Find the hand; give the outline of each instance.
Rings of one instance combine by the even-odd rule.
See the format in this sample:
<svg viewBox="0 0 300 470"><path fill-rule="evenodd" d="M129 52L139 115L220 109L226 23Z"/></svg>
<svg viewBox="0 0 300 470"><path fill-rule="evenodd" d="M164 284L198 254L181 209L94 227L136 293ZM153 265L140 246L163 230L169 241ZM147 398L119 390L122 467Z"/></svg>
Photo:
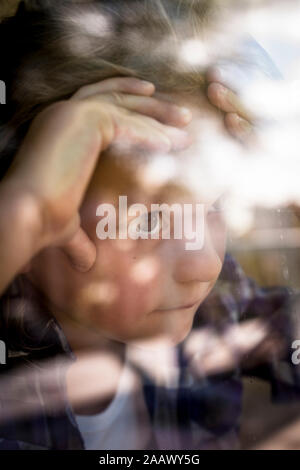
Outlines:
<svg viewBox="0 0 300 470"><path fill-rule="evenodd" d="M131 77L124 77L105 80L82 88L69 100L54 103L41 112L34 120L6 177L14 189L21 188L24 193L33 196L39 207L40 221L40 249L50 245L60 246L78 270L87 271L92 267L96 256L95 246L80 226L80 220L78 212L80 206L100 153L113 143L123 143L156 151L161 150L166 151L184 148L189 143L185 131L175 128L187 125L191 118L189 112L170 103L157 100L153 95L155 90L153 85Z"/></svg>
<svg viewBox="0 0 300 470"><path fill-rule="evenodd" d="M207 93L208 98L212 105L216 107L225 113L224 120L225 125L229 133L234 137L243 142L247 141L252 135L254 118L250 113L243 105L236 94L224 84L217 68L210 68L205 76L208 84Z"/></svg>

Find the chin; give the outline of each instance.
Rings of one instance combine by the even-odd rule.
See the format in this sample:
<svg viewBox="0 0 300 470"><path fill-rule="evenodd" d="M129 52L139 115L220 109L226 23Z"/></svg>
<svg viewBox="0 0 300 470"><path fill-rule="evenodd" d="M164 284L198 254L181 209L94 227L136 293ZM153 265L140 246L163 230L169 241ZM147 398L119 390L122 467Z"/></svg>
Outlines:
<svg viewBox="0 0 300 470"><path fill-rule="evenodd" d="M180 343L187 337L191 330L192 322L188 325L181 325L171 331L167 331L162 334L162 330L155 332L146 332L137 334L125 335L115 335L114 338L124 343L139 342L147 344L164 344L164 343L173 347Z"/></svg>
<svg viewBox="0 0 300 470"><path fill-rule="evenodd" d="M185 330L186 331L181 330L176 336L175 334L173 338L172 336L172 342L174 345L174 346L179 344L183 341L184 341L191 331L191 327Z"/></svg>
<svg viewBox="0 0 300 470"><path fill-rule="evenodd" d="M182 323L177 326L177 328L174 327L173 331L170 331L168 334L167 332L169 341L171 341L172 345L175 346L177 345L186 339L186 338L190 333L192 329L193 319L193 317L183 324Z"/></svg>

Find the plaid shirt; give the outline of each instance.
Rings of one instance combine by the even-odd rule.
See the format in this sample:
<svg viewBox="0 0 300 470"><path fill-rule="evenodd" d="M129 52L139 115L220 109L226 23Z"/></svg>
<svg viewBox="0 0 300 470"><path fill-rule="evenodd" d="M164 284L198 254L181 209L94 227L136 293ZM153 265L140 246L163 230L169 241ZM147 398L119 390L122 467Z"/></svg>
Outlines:
<svg viewBox="0 0 300 470"><path fill-rule="evenodd" d="M265 326L263 338L253 347L235 348L236 360L234 366L225 372L219 371L213 374L195 376L191 370L185 347L188 336L184 341L176 346L179 371L179 385L171 389L155 384L149 374L140 368L135 367L142 379L143 394L153 433L147 449L182 449L237 448L242 402L242 375L246 373L258 376L270 382L272 386L272 399L277 400L300 399L300 369L290 361L292 340L297 339L298 326L296 313L293 309L295 296L285 288L260 288L244 274L241 268L230 255L226 256L221 274L213 290L196 312L191 333L207 329L217 338L223 338L233 328L249 319L259 318ZM7 366L0 366L0 403L1 409L0 432L0 449L84 449L84 443L67 396L65 376L66 370L76 359L59 324L51 315L39 295L27 281L22 278L15 281L1 298L1 317L0 338L6 342L8 349ZM4 321L8 315L11 319L23 313L25 335L19 336L20 325ZM273 352L264 356L263 352L265 347Z"/></svg>

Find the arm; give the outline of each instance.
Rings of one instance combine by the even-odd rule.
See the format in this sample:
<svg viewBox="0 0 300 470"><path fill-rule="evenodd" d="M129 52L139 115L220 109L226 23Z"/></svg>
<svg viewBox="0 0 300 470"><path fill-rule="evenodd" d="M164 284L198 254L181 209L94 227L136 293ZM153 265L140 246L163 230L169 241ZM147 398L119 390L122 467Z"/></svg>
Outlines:
<svg viewBox="0 0 300 470"><path fill-rule="evenodd" d="M2 292L19 270L42 248L41 237L42 230L38 204L34 198L24 190L14 188L14 184L9 181L5 181L0 186L0 224L1 228L0 235L0 292Z"/></svg>

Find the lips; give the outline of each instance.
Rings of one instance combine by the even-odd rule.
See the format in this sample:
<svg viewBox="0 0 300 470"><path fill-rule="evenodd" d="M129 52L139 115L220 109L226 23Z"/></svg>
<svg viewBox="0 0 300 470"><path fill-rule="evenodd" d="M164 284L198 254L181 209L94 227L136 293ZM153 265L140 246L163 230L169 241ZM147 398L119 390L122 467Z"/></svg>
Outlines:
<svg viewBox="0 0 300 470"><path fill-rule="evenodd" d="M159 312L167 311L182 310L186 310L196 306L200 303L201 299L198 299L197 301L187 304L179 306L177 306L170 308L165 309L161 309L155 310Z"/></svg>
<svg viewBox="0 0 300 470"><path fill-rule="evenodd" d="M210 282L202 289L202 295L201 293L199 298L199 290L198 292L198 296L197 300L178 306L173 307L164 309L158 309L154 311L159 312L165 312L179 310L187 310L193 308L200 305L200 304L206 297L213 284L214 283Z"/></svg>

